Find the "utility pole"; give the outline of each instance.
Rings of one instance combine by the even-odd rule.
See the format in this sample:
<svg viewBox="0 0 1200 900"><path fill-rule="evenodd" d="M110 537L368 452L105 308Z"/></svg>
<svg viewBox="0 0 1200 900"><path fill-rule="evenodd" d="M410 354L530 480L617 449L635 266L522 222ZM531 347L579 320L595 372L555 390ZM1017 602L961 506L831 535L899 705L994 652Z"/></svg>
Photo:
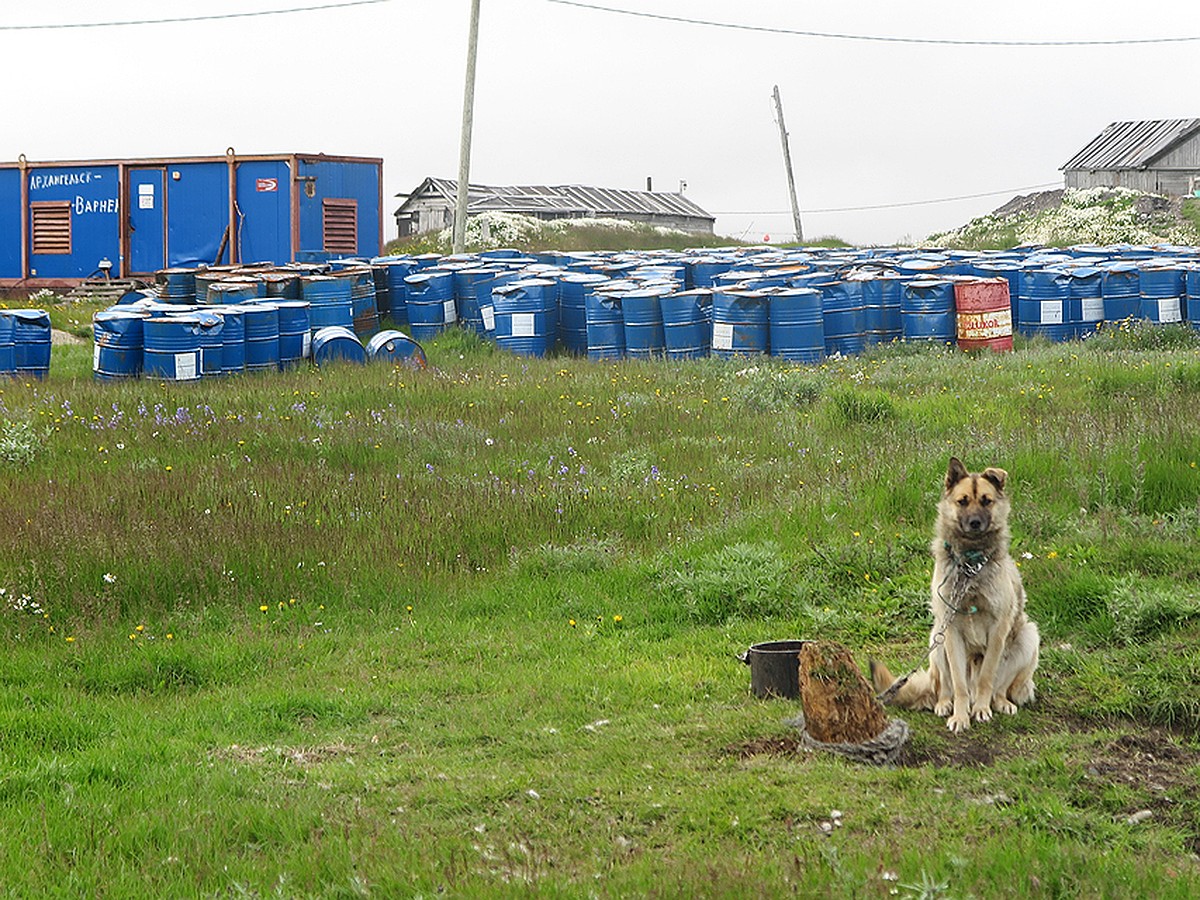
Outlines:
<svg viewBox="0 0 1200 900"><path fill-rule="evenodd" d="M472 0L471 5L469 35L460 141L460 159L452 237L452 252L459 255L465 251L467 211L469 195L470 161L477 48L480 8L480 0Z"/></svg>
<svg viewBox="0 0 1200 900"><path fill-rule="evenodd" d="M780 133L794 225L795 238L798 243L803 243L804 239L801 218L794 180L788 136L785 124L779 87L775 84L773 94Z"/></svg>

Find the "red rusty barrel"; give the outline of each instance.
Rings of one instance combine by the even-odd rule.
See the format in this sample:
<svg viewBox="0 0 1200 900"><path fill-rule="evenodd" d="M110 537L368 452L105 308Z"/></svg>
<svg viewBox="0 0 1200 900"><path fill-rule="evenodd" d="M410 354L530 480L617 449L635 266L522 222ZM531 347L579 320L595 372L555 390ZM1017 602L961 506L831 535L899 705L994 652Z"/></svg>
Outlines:
<svg viewBox="0 0 1200 900"><path fill-rule="evenodd" d="M1013 347L1012 338L1012 316L1009 283L1005 278L983 278L956 281L954 289L957 318L957 341L960 349L969 350L988 348L994 351L1011 351Z"/></svg>

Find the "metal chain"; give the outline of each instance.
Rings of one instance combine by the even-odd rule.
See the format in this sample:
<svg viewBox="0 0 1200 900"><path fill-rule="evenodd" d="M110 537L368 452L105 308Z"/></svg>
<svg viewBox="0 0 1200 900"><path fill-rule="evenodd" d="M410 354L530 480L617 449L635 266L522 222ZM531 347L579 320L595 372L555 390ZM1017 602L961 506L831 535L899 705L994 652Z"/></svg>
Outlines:
<svg viewBox="0 0 1200 900"><path fill-rule="evenodd" d="M898 679L886 689L878 694L876 698L881 704L886 705L893 699L895 695L920 669L929 659L937 649L945 644L945 634L956 615L960 614L961 606L970 588L972 580L991 562L987 557L983 557L975 562L959 561L958 565L948 571L937 588L938 596L947 608L948 613L940 629L931 636L929 649L910 671ZM943 593L943 589L952 576L957 576L952 594L953 599L947 599Z"/></svg>

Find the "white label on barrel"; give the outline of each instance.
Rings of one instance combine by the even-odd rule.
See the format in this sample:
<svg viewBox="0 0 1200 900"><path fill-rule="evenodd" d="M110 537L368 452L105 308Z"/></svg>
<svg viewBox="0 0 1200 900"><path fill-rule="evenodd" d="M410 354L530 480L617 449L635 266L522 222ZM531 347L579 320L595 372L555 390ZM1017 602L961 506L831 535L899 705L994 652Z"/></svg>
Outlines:
<svg viewBox="0 0 1200 900"><path fill-rule="evenodd" d="M481 308L482 317L486 331L493 331L495 328L494 311L494 307L490 306L485 306Z"/></svg>
<svg viewBox="0 0 1200 900"><path fill-rule="evenodd" d="M1082 320L1086 322L1093 322L1102 320L1104 317L1103 298L1090 298L1082 298Z"/></svg>
<svg viewBox="0 0 1200 900"><path fill-rule="evenodd" d="M97 373L100 369L100 358L101 348L99 343L95 343L93 351L93 371Z"/></svg>
<svg viewBox="0 0 1200 900"><path fill-rule="evenodd" d="M1063 323L1063 303L1060 299L1056 301L1042 301L1041 308L1040 324L1047 325L1055 325Z"/></svg>
<svg viewBox="0 0 1200 900"><path fill-rule="evenodd" d="M536 337L535 324L535 318L533 313L512 313L512 337Z"/></svg>
<svg viewBox="0 0 1200 900"><path fill-rule="evenodd" d="M1180 297L1173 298L1161 298L1159 301L1159 321L1162 323L1176 323L1182 321Z"/></svg>
<svg viewBox="0 0 1200 900"><path fill-rule="evenodd" d="M454 300L449 300L444 302L444 322L448 324L453 323L457 321L456 306Z"/></svg>
<svg viewBox="0 0 1200 900"><path fill-rule="evenodd" d="M197 376L197 352L186 352L175 354L175 376L176 380L194 380Z"/></svg>
<svg viewBox="0 0 1200 900"><path fill-rule="evenodd" d="M957 317L957 335L959 340L969 341L976 340L983 341L1012 336L1011 309L1005 308L986 312L958 312Z"/></svg>
<svg viewBox="0 0 1200 900"><path fill-rule="evenodd" d="M311 345L312 335L311 331L305 331L303 335L302 344L302 358L309 358L311 355Z"/></svg>
<svg viewBox="0 0 1200 900"><path fill-rule="evenodd" d="M714 323L713 327L712 348L720 350L732 350L734 329L733 323Z"/></svg>

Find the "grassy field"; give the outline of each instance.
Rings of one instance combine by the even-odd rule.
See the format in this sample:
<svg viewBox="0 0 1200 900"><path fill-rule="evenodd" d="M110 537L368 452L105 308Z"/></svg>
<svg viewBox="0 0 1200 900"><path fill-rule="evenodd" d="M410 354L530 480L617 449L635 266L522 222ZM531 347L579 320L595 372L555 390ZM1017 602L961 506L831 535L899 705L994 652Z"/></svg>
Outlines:
<svg viewBox="0 0 1200 900"><path fill-rule="evenodd" d="M336 367L195 383L93 383L90 346L57 347L47 382L0 382L0 893L16 897L660 896L975 897L1193 897L1200 893L1200 653L1200 350L1188 331L1130 329L1071 345L1022 345L1015 354L974 356L901 346L809 369L768 360L612 363L511 357L456 331L430 344L428 371ZM906 714L913 733L898 767L872 769L799 747L794 702L753 698L739 653L760 640L825 637L906 670L926 643L931 511L952 452L974 469L993 463L1009 470L1015 546L1044 643L1036 705L953 737L932 714Z"/></svg>

